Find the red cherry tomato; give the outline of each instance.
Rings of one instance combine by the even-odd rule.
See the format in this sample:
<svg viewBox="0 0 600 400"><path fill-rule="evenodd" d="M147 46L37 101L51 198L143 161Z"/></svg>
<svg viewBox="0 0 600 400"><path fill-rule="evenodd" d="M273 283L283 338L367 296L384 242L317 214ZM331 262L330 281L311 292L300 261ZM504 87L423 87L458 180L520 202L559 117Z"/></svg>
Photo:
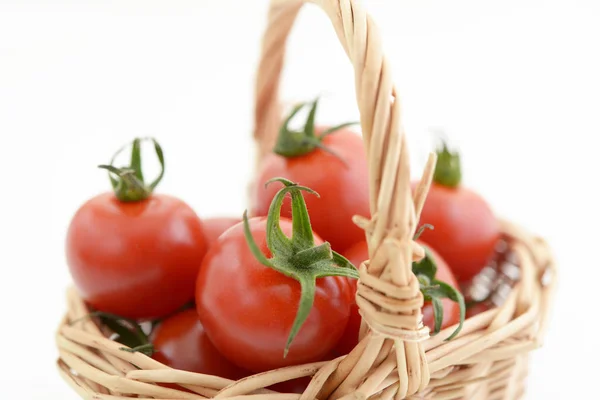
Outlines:
<svg viewBox="0 0 600 400"><path fill-rule="evenodd" d="M187 204L176 198L167 195L155 194L144 200L132 202L120 202L113 193L105 193L90 199L76 212L69 226L66 244L67 261L75 284L84 300L99 310L135 319L147 319L163 317L173 312L194 298L194 282L207 247L200 219Z"/></svg>
<svg viewBox="0 0 600 400"><path fill-rule="evenodd" d="M434 225L434 230L426 229L419 239L435 248L448 264L459 282L464 282L468 281L478 274L485 266L494 253L495 246L500 238L500 228L499 223L490 207L480 195L464 187L449 187L434 183L431 187L420 218L421 223Z"/></svg>
<svg viewBox="0 0 600 400"><path fill-rule="evenodd" d="M193 372L213 375L235 380L240 379L248 374L244 371L230 362L218 352L208 338L195 310L189 309L174 315L162 321L154 331L151 338L155 351L153 358L160 362L173 368Z"/></svg>
<svg viewBox="0 0 600 400"><path fill-rule="evenodd" d="M314 303L309 315L292 343L286 358L283 357L287 339L296 316L300 294L300 284L295 280L259 263L250 250L244 234L243 222L226 231L209 251L204 260L197 280L196 299L198 313L209 337L219 351L238 366L254 372L259 372L286 366L318 361L334 347L344 330L348 320L351 297L346 278L336 277L318 278ZM249 220L251 232L261 252L268 257L272 256L266 244L266 218L257 217ZM290 237L292 230L291 221L282 218L280 224L283 232ZM321 244L322 240L315 236L315 244Z"/></svg>
<svg viewBox="0 0 600 400"><path fill-rule="evenodd" d="M217 217L215 218L211 218L203 219L203 228L207 243L209 247L216 242L220 235L228 229L233 226L242 221L240 218L228 217Z"/></svg>
<svg viewBox="0 0 600 400"><path fill-rule="evenodd" d="M342 252L355 243L364 239L364 231L354 224L351 218L355 215L361 215L366 217L370 216L366 158L362 138L349 130L339 130L323 139L322 144L340 157L318 148L305 155L287 158L273 153L265 157L257 174L256 186L253 191L254 216L267 216L271 201L277 190L276 184L265 188L265 183L273 177L284 177L301 185L309 187L319 193L320 197L309 195L304 196L311 218L312 228L337 251ZM281 216L292 218L289 197L284 203Z"/></svg>
<svg viewBox="0 0 600 400"><path fill-rule="evenodd" d="M358 339L361 322L361 317L358 311L358 307L355 302L352 306L352 311L348 325L341 339L336 348L338 355L347 354L358 344ZM429 247L437 265L436 279L444 282L458 289L457 282L448 266L438 253ZM442 299L444 313L442 325L442 329L457 324L460 320L460 309L458 304L449 299ZM351 262L357 266L369 258L367 243L364 241L358 243L349 249L344 255ZM433 332L435 323L433 309L431 302L425 302L422 310L424 323ZM353 285L353 293L355 293L357 282L352 280L347 281Z"/></svg>

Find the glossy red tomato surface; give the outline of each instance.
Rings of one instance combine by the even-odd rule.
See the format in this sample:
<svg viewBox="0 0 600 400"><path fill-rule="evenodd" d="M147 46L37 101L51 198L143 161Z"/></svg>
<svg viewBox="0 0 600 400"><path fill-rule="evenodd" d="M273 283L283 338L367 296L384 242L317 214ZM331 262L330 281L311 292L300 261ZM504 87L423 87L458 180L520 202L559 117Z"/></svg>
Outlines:
<svg viewBox="0 0 600 400"><path fill-rule="evenodd" d="M203 219L203 228L207 242L209 247L218 239L221 234L231 227L242 221L241 218L227 217L217 217L211 218Z"/></svg>
<svg viewBox="0 0 600 400"><path fill-rule="evenodd" d="M206 334L195 309L188 309L172 316L161 322L152 334L151 338L155 351L153 358L162 363L176 369L218 376L236 380L248 374L240 368L234 365L219 353L210 341Z"/></svg>
<svg viewBox="0 0 600 400"><path fill-rule="evenodd" d="M267 215L271 201L278 190L278 185L264 186L267 181L275 177L282 177L312 189L319 193L320 197L309 194L304 195L310 215L313 230L329 243L335 251L342 252L355 243L364 239L364 232L351 221L354 215L370 216L366 158L362 138L349 130L341 130L324 138L323 144L341 157L341 159L319 148L303 156L286 158L273 153L266 156L261 165L253 192L254 215L261 216ZM284 201L281 215L291 219L291 204L289 198Z"/></svg>
<svg viewBox="0 0 600 400"><path fill-rule="evenodd" d="M481 196L469 189L461 186L453 188L433 183L420 218L420 223L434 225L434 230L425 229L420 239L435 249L449 265L458 281L463 282L470 280L482 270L493 255L495 247L500 237L500 228L499 223L490 207Z"/></svg>
<svg viewBox="0 0 600 400"><path fill-rule="evenodd" d="M348 354L358 343L358 339L361 321L361 317L355 302L352 307L352 313L349 322L342 338L336 347L337 355ZM458 289L458 285L449 267L436 251L429 247L430 250L437 264L437 268L436 279L444 282ZM442 299L444 313L442 325L442 329L457 324L460 320L460 309L458 304L449 299ZM358 267L361 263L369 258L367 243L365 241L357 243L343 255L351 262ZM432 302L425 302L422 311L424 324L428 326L433 333L434 328L434 316ZM348 280L353 286L353 293L356 293L356 281Z"/></svg>
<svg viewBox="0 0 600 400"><path fill-rule="evenodd" d="M359 308L355 302L351 306L350 317L344 333L340 339L334 350L334 355L337 356L348 354L354 349L358 343L359 334L362 321L362 317L359 313ZM356 282L352 288L356 291Z"/></svg>
<svg viewBox="0 0 600 400"><path fill-rule="evenodd" d="M166 316L193 299L195 279L207 248L201 221L192 209L179 199L167 195L156 194L143 201L133 202L121 202L111 193L105 193L90 199L75 213L68 230L66 248L67 261L75 284L84 300L99 310L135 319L148 319Z"/></svg>
<svg viewBox="0 0 600 400"><path fill-rule="evenodd" d="M346 278L336 277L318 278L314 304L308 317L292 343L287 358L283 357L285 345L297 312L300 295L300 284L295 280L259 263L251 252L244 236L244 224L239 224L224 233L206 255L199 274L196 287L196 303L199 316L211 340L219 351L240 367L256 372L321 360L337 343L347 324L352 296ZM266 218L257 217L249 220L252 234L259 248L268 257L272 256L266 244ZM290 237L292 230L291 221L283 218L280 223L283 232ZM322 243L321 238L315 237L316 244Z"/></svg>

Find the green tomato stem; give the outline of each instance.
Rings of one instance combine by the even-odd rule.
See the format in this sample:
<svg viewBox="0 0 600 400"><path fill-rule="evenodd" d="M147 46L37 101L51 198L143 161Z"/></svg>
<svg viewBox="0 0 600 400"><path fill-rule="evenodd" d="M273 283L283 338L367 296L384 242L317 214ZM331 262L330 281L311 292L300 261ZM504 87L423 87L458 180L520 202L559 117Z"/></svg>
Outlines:
<svg viewBox="0 0 600 400"><path fill-rule="evenodd" d="M326 242L318 246L305 249L298 252L293 255L291 259L293 263L300 266L305 265L311 265L317 262L325 260L332 260L333 258L332 252L330 244Z"/></svg>
<svg viewBox="0 0 600 400"><path fill-rule="evenodd" d="M420 262L413 262L412 266L412 270L419 281L420 289L423 294L426 301L431 301L434 313L434 335L440 332L443 320L443 308L442 299L447 298L459 304L460 313L460 321L457 329L445 340L450 340L456 336L462 329L466 314L465 300L461 293L455 288L444 282L436 279L437 269L437 265L433 256L430 250L427 246L423 246L425 252L425 256Z"/></svg>
<svg viewBox="0 0 600 400"><path fill-rule="evenodd" d="M149 197L160 182L164 176L165 166L164 155L161 147L157 141L152 138L145 139L135 138L131 145L131 150L130 165L122 168L118 168L114 166L117 156L125 150L126 146L123 147L114 154L109 165L100 165L99 168L106 169L109 173L109 178L116 196L121 202L130 202L141 201ZM150 140L153 142L155 151L161 168L159 175L148 185L145 184L142 167L141 144L143 140Z"/></svg>
<svg viewBox="0 0 600 400"><path fill-rule="evenodd" d="M432 297L431 301L433 306L434 312L434 334L436 334L441 331L441 326L442 328L444 310L443 309L443 304L441 298L437 297Z"/></svg>
<svg viewBox="0 0 600 400"><path fill-rule="evenodd" d="M268 258L263 254L252 236L246 211L243 216L245 237L252 253L260 263L281 273L299 282L301 289L301 295L296 316L288 337L283 353L286 358L295 337L308 317L313 306L316 287L316 279L329 276L340 276L357 279L358 271L348 260L332 250L328 242L316 246L309 216L302 192L319 195L309 188L298 185L284 178L275 178L267 183L279 182L284 185L273 198L267 217L266 228L266 242L272 257ZM287 238L280 226L280 214L284 198L288 193L291 197L292 211L292 238Z"/></svg>
<svg viewBox="0 0 600 400"><path fill-rule="evenodd" d="M444 141L441 149L437 151L437 157L438 155L436 166L434 172L433 181L441 185L449 187L456 187L460 185L462 178L460 155L456 152L452 152L448 149L447 145Z"/></svg>
<svg viewBox="0 0 600 400"><path fill-rule="evenodd" d="M134 172L139 181L144 182L144 178L142 169L141 148L141 142L139 138L135 138L132 144L130 167Z"/></svg>
<svg viewBox="0 0 600 400"><path fill-rule="evenodd" d="M151 344L146 344L138 346L132 348L124 347L120 347L119 350L124 351L131 353L134 353L139 352L146 355L150 357L154 354L155 350L153 345Z"/></svg>
<svg viewBox="0 0 600 400"><path fill-rule="evenodd" d="M150 196L151 192L147 186L141 181L138 178L135 171L130 169L122 169L114 167L110 165L99 165L98 168L105 169L119 178L120 179L115 179L116 183L113 187L116 197L123 202L132 202L144 200Z"/></svg>
<svg viewBox="0 0 600 400"><path fill-rule="evenodd" d="M414 242L415 241L418 240L425 230L426 229L434 230L434 226L430 224L425 224L418 228L418 229L413 237Z"/></svg>
<svg viewBox="0 0 600 400"><path fill-rule="evenodd" d="M328 152L341 159L339 155L327 147L323 145L322 141L325 137L342 129L348 126L356 124L356 122L348 122L329 128L317 137L315 130L315 118L319 100L318 98L311 102L303 103L296 106L284 121L279 132L277 141L273 150L277 154L289 158L302 156L310 153L318 148ZM309 114L302 130L297 131L290 129L289 125L292 119L305 107L310 107Z"/></svg>
<svg viewBox="0 0 600 400"><path fill-rule="evenodd" d="M135 320L119 316L114 314L98 311L94 311L81 318L99 318L103 324L113 331L117 336L116 341L128 347L122 349L126 351L135 352L141 352L147 355L152 356L154 349L149 338L140 326ZM71 323L72 326L81 320L76 320Z"/></svg>
<svg viewBox="0 0 600 400"><path fill-rule="evenodd" d="M297 275L297 279L301 287L301 295L296 316L287 340L283 355L284 359L287 355L290 347L295 337L308 317L313 306L316 289L316 277L308 271Z"/></svg>

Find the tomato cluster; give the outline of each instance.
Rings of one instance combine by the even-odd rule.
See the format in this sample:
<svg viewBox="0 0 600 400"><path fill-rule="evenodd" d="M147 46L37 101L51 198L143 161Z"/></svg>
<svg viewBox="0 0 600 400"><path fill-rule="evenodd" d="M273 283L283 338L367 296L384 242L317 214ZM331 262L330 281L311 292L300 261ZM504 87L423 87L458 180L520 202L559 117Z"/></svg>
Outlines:
<svg viewBox="0 0 600 400"><path fill-rule="evenodd" d="M345 124L329 128L315 125L317 101L297 106L282 125L273 152L263 160L251 192L251 213L234 217L200 218L188 204L175 197L153 193L164 173L164 154L159 144L151 139L162 169L158 178L147 184L143 173L141 159L142 139L133 140L129 165L118 169L113 165L116 158L100 168L107 169L114 192L101 194L84 203L75 213L68 230L66 245L67 260L75 285L96 316L117 334L115 339L137 351L141 351L174 368L235 379L271 369L328 359L348 353L358 344L362 322L355 298L359 265L370 257L364 232L351 221L354 215L369 216L368 174L363 140ZM487 203L478 194L461 186L459 157L444 146L439 151L434 181L420 220L434 229L419 231L414 238L426 250L424 259L412 265L424 296L423 323L435 334L448 327L455 327L448 339L458 334L465 318L464 300L459 291L486 266L500 237L499 225ZM292 118L306 105L309 109L307 121L300 131L289 128ZM302 391L308 382L302 379L272 387L281 391ZM138 326L143 321L151 322L152 330L149 336Z"/></svg>

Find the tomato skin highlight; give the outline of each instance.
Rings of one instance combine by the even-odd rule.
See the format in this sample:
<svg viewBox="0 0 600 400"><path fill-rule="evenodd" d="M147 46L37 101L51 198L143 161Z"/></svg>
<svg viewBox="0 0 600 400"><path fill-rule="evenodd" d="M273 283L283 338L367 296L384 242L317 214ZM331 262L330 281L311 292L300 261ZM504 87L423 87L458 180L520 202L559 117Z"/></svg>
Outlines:
<svg viewBox="0 0 600 400"><path fill-rule="evenodd" d="M241 218L227 217L216 217L212 218L203 219L203 228L207 243L209 247L216 242L220 235L223 234L226 230L242 221Z"/></svg>
<svg viewBox="0 0 600 400"><path fill-rule="evenodd" d="M351 314L349 322L343 335L336 348L337 355L347 354L357 345L361 322L361 317L358 311L358 307L354 301L351 310ZM458 284L449 267L444 260L435 250L428 246L429 249L437 264L437 268L436 279L444 282L458 289ZM460 309L458 303L446 298L442 300L444 313L442 325L442 329L459 323L460 319ZM344 255L352 263L357 266L369 258L367 243L364 241L358 243L350 248ZM425 302L422 311L424 324L429 327L432 333L435 325L433 307L431 302ZM352 280L347 280L353 287L353 293L355 293L357 282Z"/></svg>
<svg viewBox="0 0 600 400"><path fill-rule="evenodd" d="M166 319L153 331L151 339L155 349L154 359L170 367L181 370L218 376L235 380L239 379L249 374L233 364L220 354L210 341L199 319L195 309L187 309Z"/></svg>
<svg viewBox="0 0 600 400"><path fill-rule="evenodd" d="M244 236L243 222L226 231L210 249L203 262L196 285L196 302L198 314L211 340L219 351L236 365L253 372L260 372L286 366L319 361L333 348L341 336L348 320L351 297L346 278L336 277L318 278L314 304L307 319L292 343L287 357L283 358L284 348L297 312L300 295L300 286L299 282L259 263L251 252ZM266 218L256 217L249 220L251 232L259 248L268 257L272 256L266 245ZM289 237L292 231L292 221L282 218L280 224L284 233ZM323 241L315 236L315 243L319 245Z"/></svg>
<svg viewBox="0 0 600 400"><path fill-rule="evenodd" d="M492 210L482 197L470 189L460 186L453 188L434 183L431 187L420 218L421 224L430 224L434 226L433 230L425 229L420 239L434 248L449 265L454 275L459 282L468 282L482 270L493 255L495 247L501 236L499 223Z"/></svg>
<svg viewBox="0 0 600 400"><path fill-rule="evenodd" d="M172 313L194 298L194 281L207 248L201 220L188 205L175 197L159 194L155 194L145 200L136 202L121 202L111 193L103 193L89 200L75 213L68 230L66 244L67 262L75 284L83 299L96 309L134 319L149 319L163 317Z"/></svg>
<svg viewBox="0 0 600 400"><path fill-rule="evenodd" d="M363 139L355 133L345 128L324 138L322 144L341 157L344 161L319 148L302 156L286 158L273 153L265 157L257 174L256 184L252 193L254 206L253 216L267 216L271 200L277 191L276 185L264 186L267 181L275 177L283 177L314 190L321 196L304 195L310 215L313 230L332 245L333 250L342 252L355 243L364 239L364 232L352 222L353 215L370 216L368 189L368 174ZM281 215L291 219L291 203L288 197L284 202Z"/></svg>

